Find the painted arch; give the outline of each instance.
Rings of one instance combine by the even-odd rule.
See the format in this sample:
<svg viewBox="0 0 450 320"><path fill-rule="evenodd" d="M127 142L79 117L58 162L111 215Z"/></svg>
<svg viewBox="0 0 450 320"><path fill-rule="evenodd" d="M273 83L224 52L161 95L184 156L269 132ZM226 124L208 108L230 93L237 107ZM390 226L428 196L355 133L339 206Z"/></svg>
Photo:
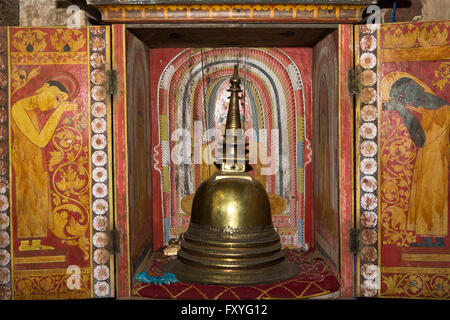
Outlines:
<svg viewBox="0 0 450 320"><path fill-rule="evenodd" d="M253 128L257 134L251 138L255 142L267 145L267 152L270 156L273 145L278 142L279 148L277 173L266 176L266 188L268 192L278 195L286 201L285 211L273 216L274 225L278 228L283 243L291 247L304 242L303 225L305 211L304 198L304 177L305 159L310 159L310 156L305 157L305 140L308 144L305 132L305 109L311 98L305 96L304 79L310 79L310 70L301 70L293 59L280 48L232 48L192 49L181 49L163 69L158 82L157 98L159 133L159 144L154 149L155 170L159 172L161 179L161 211L154 213L162 215L162 226L164 230L164 242L184 231L188 226L190 216L181 210L181 201L183 197L193 194L202 181L200 164L176 164L172 161L174 148L180 141L172 141L172 135L176 129L184 128L190 132L191 146L194 146L194 121L200 121L203 129L221 128L225 121L228 102L229 79L233 72L233 66L238 63L245 104L241 109L246 128ZM279 129L278 137L272 142L271 129ZM262 129L268 130L265 143L260 133ZM201 143L206 144L212 142L208 138ZM309 52L303 53L310 58Z"/></svg>

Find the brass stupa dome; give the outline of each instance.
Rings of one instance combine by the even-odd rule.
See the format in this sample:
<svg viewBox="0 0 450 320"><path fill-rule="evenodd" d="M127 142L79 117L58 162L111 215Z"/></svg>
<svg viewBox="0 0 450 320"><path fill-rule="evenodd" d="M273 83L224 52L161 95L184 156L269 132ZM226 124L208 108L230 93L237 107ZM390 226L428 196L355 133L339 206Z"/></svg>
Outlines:
<svg viewBox="0 0 450 320"><path fill-rule="evenodd" d="M247 163L243 163L236 157L240 139L234 139L231 148L231 152L226 153L219 165L220 170L200 185L195 194L192 206L190 223L188 230L184 233L177 260L167 265L165 271L174 273L180 281L187 282L214 284L244 285L275 282L290 278L297 274L298 268L293 264L284 260L284 255L281 249L280 237L274 228L271 216L269 199L266 190L258 181L245 172L251 167ZM237 74L237 66L235 66L234 74L230 81L231 86L229 90L231 94L227 120L226 129L237 130L241 128L240 120L239 105L240 80Z"/></svg>

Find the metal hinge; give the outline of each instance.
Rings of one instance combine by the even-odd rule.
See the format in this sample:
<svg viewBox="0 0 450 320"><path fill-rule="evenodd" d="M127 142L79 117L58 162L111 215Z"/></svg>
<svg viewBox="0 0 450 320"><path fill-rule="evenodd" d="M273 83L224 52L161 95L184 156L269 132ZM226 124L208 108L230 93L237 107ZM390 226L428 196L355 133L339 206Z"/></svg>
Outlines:
<svg viewBox="0 0 450 320"><path fill-rule="evenodd" d="M361 84L360 80L361 76L361 70L349 69L348 72L348 90L350 95L358 95L360 92Z"/></svg>
<svg viewBox="0 0 450 320"><path fill-rule="evenodd" d="M120 231L115 229L113 229L108 231L108 243L106 247L110 254L120 253Z"/></svg>
<svg viewBox="0 0 450 320"><path fill-rule="evenodd" d="M105 85L107 93L114 96L115 95L117 94L117 70L112 69L110 70L106 70L106 85Z"/></svg>
<svg viewBox="0 0 450 320"><path fill-rule="evenodd" d="M358 254L360 250L360 230L358 229L350 229L349 240L349 248L350 252L354 254Z"/></svg>

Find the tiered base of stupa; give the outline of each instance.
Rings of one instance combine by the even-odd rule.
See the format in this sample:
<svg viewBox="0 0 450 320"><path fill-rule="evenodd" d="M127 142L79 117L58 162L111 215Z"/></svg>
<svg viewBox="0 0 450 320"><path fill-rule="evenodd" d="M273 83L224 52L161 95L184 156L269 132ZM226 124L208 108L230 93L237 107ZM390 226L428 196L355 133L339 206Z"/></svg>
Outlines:
<svg viewBox="0 0 450 320"><path fill-rule="evenodd" d="M273 227L257 227L242 229L224 229L202 226L191 223L181 243L181 248L178 252L178 259L166 265L164 271L176 274L178 280L184 282L223 285L246 285L279 282L295 276L298 272L298 267L284 259L279 237Z"/></svg>

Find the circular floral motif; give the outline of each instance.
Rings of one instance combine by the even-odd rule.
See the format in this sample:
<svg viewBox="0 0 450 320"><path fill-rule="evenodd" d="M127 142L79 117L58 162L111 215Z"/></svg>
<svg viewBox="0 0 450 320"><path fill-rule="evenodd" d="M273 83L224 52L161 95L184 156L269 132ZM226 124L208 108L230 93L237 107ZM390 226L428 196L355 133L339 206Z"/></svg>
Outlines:
<svg viewBox="0 0 450 320"><path fill-rule="evenodd" d="M5 105L7 101L7 96L5 91L4 90L0 90L0 105Z"/></svg>
<svg viewBox="0 0 450 320"><path fill-rule="evenodd" d="M91 126L93 131L98 134L100 133L104 133L106 129L107 125L105 120L101 118L97 118L92 121Z"/></svg>
<svg viewBox="0 0 450 320"><path fill-rule="evenodd" d="M104 151L98 150L100 151L95 151L92 155L92 160L95 166L102 166L106 164L107 162L107 155Z"/></svg>
<svg viewBox="0 0 450 320"><path fill-rule="evenodd" d="M7 61L5 57L2 55L0 55L0 70L5 70L7 65Z"/></svg>
<svg viewBox="0 0 450 320"><path fill-rule="evenodd" d="M9 207L9 203L8 198L4 195L0 195L0 211L6 211Z"/></svg>
<svg viewBox="0 0 450 320"><path fill-rule="evenodd" d="M11 278L11 274L9 269L5 267L0 267L0 284L6 284L10 282Z"/></svg>
<svg viewBox="0 0 450 320"><path fill-rule="evenodd" d="M106 114L106 109L107 111L106 105L102 102L96 102L92 105L91 109L93 110L91 112L94 117L96 117L100 118L105 116Z"/></svg>
<svg viewBox="0 0 450 320"><path fill-rule="evenodd" d="M450 292L450 287L448 278L444 275L436 275L431 281L431 288L434 295L440 297L448 296Z"/></svg>
<svg viewBox="0 0 450 320"><path fill-rule="evenodd" d="M104 70L100 69L94 69L91 73L91 82L97 85L101 85L105 82L106 78L106 76Z"/></svg>
<svg viewBox="0 0 450 320"><path fill-rule="evenodd" d="M108 220L106 217L101 215L94 218L93 222L93 226L95 230L100 231L106 231L109 225Z"/></svg>
<svg viewBox="0 0 450 320"><path fill-rule="evenodd" d="M0 52L2 52L6 50L7 48L7 44L6 40L2 37L0 37Z"/></svg>
<svg viewBox="0 0 450 320"><path fill-rule="evenodd" d="M91 90L91 95L93 99L97 101L101 101L105 99L106 97L106 89L102 86L94 86Z"/></svg>
<svg viewBox="0 0 450 320"><path fill-rule="evenodd" d="M10 220L8 215L4 213L0 213L0 230L5 230L10 224Z"/></svg>
<svg viewBox="0 0 450 320"><path fill-rule="evenodd" d="M101 35L105 32L105 28L102 26L90 26L89 31L90 29L90 32L94 35Z"/></svg>
<svg viewBox="0 0 450 320"><path fill-rule="evenodd" d="M95 134L91 139L91 144L94 149L103 149L106 147L107 143L107 141L105 135L101 134Z"/></svg>
<svg viewBox="0 0 450 320"><path fill-rule="evenodd" d="M362 37L360 43L360 48L364 51L372 51L376 48L377 44L377 40L374 36L370 35L366 35Z"/></svg>
<svg viewBox="0 0 450 320"><path fill-rule="evenodd" d="M0 286L0 300L10 300L11 298L11 289L7 286Z"/></svg>
<svg viewBox="0 0 450 320"><path fill-rule="evenodd" d="M399 192L398 185L395 183L391 181L384 181L381 187L381 195L384 200L391 203L396 203L399 199Z"/></svg>
<svg viewBox="0 0 450 320"><path fill-rule="evenodd" d="M377 151L377 145L375 142L371 141L363 141L365 142L361 143L361 154L365 157L372 157L376 155Z"/></svg>
<svg viewBox="0 0 450 320"><path fill-rule="evenodd" d="M375 247L371 246L364 246L361 250L361 258L365 261L372 262L376 260L377 258L377 251Z"/></svg>
<svg viewBox="0 0 450 320"><path fill-rule="evenodd" d="M5 248L10 245L10 240L9 235L8 233L4 231L0 231L0 248Z"/></svg>
<svg viewBox="0 0 450 320"><path fill-rule="evenodd" d="M361 266L361 273L364 278L370 280L376 279L378 275L378 266L377 266L373 264L367 263Z"/></svg>
<svg viewBox="0 0 450 320"><path fill-rule="evenodd" d="M377 181L375 177L371 176L365 176L361 178L361 189L366 192L374 192L377 188Z"/></svg>
<svg viewBox="0 0 450 320"><path fill-rule="evenodd" d="M377 233L375 230L371 229L363 229L361 233L361 237L362 243L366 245L370 245L376 243L378 238Z"/></svg>
<svg viewBox="0 0 450 320"><path fill-rule="evenodd" d="M93 202L93 210L95 214L101 215L105 214L108 210L108 202L102 199L98 199ZM95 173L95 170L94 171Z"/></svg>
<svg viewBox="0 0 450 320"><path fill-rule="evenodd" d="M7 192L9 188L9 184L8 180L5 179L0 177L0 194L1 192L3 194Z"/></svg>
<svg viewBox="0 0 450 320"><path fill-rule="evenodd" d="M365 193L361 198L361 205L363 209L368 210L374 210L377 206L377 197L373 194L369 193Z"/></svg>
<svg viewBox="0 0 450 320"><path fill-rule="evenodd" d="M0 160L0 176L6 176L9 172L9 166L8 162L4 161L5 160Z"/></svg>
<svg viewBox="0 0 450 320"><path fill-rule="evenodd" d="M377 127L372 123L365 123L361 125L360 130L360 135L365 139L374 139L377 135Z"/></svg>
<svg viewBox="0 0 450 320"><path fill-rule="evenodd" d="M96 247L100 248L104 248L107 245L108 241L108 237L106 233L102 232L98 232L94 234L93 235L93 243Z"/></svg>
<svg viewBox="0 0 450 320"><path fill-rule="evenodd" d="M374 33L377 29L377 25L375 24L365 24L360 26L360 31L364 34L370 34Z"/></svg>
<svg viewBox="0 0 450 320"><path fill-rule="evenodd" d="M110 287L108 283L104 281L100 281L100 282L95 283L94 287L94 291L97 296L101 297L105 297L109 295L110 291Z"/></svg>
<svg viewBox="0 0 450 320"><path fill-rule="evenodd" d="M10 261L10 255L8 251L4 249L0 249L0 266L7 266Z"/></svg>
<svg viewBox="0 0 450 320"><path fill-rule="evenodd" d="M360 65L365 69L371 69L376 66L377 60L375 55L371 53L363 53L360 57Z"/></svg>
<svg viewBox="0 0 450 320"><path fill-rule="evenodd" d="M45 292L49 292L54 291L54 290L56 283L55 279L49 276L48 277L44 277L39 280L39 289L43 290Z"/></svg>
<svg viewBox="0 0 450 320"><path fill-rule="evenodd" d="M0 73L0 88L5 88L7 85L7 77L5 73Z"/></svg>
<svg viewBox="0 0 450 320"><path fill-rule="evenodd" d="M107 178L107 170L102 167L98 167L93 170L92 176L94 180L94 181L99 182L104 182Z"/></svg>
<svg viewBox="0 0 450 320"><path fill-rule="evenodd" d="M110 257L109 251L103 248L99 248L101 249L96 249L94 252L94 261L98 264L105 264L109 261Z"/></svg>
<svg viewBox="0 0 450 320"><path fill-rule="evenodd" d="M107 266L103 265L99 265L95 267L93 272L94 274L94 278L99 281L103 281L108 279L110 275L109 269Z"/></svg>
<svg viewBox="0 0 450 320"><path fill-rule="evenodd" d="M364 70L361 74L361 82L363 86L372 86L376 83L377 79L377 76L375 72L371 70Z"/></svg>
<svg viewBox="0 0 450 320"><path fill-rule="evenodd" d="M2 107L1 109L0 107L0 123L4 123L7 122L8 118L8 110L6 108Z"/></svg>
<svg viewBox="0 0 450 320"><path fill-rule="evenodd" d="M101 198L105 197L108 193L108 191L107 186L103 183L95 183L93 187L92 188L93 192L92 190L93 195L97 198Z"/></svg>
<svg viewBox="0 0 450 320"><path fill-rule="evenodd" d="M26 295L31 295L31 292L32 294L34 284L33 281L28 278L20 278L16 281L15 282L15 288L16 293L18 293Z"/></svg>
<svg viewBox="0 0 450 320"><path fill-rule="evenodd" d="M8 127L4 125L0 125L0 140L4 140L8 138Z"/></svg>
<svg viewBox="0 0 450 320"><path fill-rule="evenodd" d="M106 45L105 40L101 37L95 36L97 37L92 37L90 41L90 49L93 51L100 51L104 50Z"/></svg>
<svg viewBox="0 0 450 320"><path fill-rule="evenodd" d="M361 287L361 291L363 296L368 297L372 297L376 296L378 287L375 281L373 280L366 280L362 283Z"/></svg>
<svg viewBox="0 0 450 320"><path fill-rule="evenodd" d="M105 66L105 56L101 54L97 53L93 53L90 57L90 63L92 67L97 68L104 68Z"/></svg>
<svg viewBox="0 0 450 320"><path fill-rule="evenodd" d="M377 94L375 89L370 87L362 89L360 96L361 100L364 104L371 104L375 102L376 100L376 96Z"/></svg>
<svg viewBox="0 0 450 320"><path fill-rule="evenodd" d="M1 158L5 158L7 156L9 149L9 145L5 142L0 142L0 156Z"/></svg>
<svg viewBox="0 0 450 320"><path fill-rule="evenodd" d="M425 284L423 278L415 274L410 274L406 280L406 283L405 288L408 294L417 296L420 295L423 289L424 285Z"/></svg>
<svg viewBox="0 0 450 320"><path fill-rule="evenodd" d="M377 214L371 211L365 211L361 214L360 221L362 226L370 228L371 227L375 227L377 223Z"/></svg>
<svg viewBox="0 0 450 320"><path fill-rule="evenodd" d="M55 140L56 145L64 149L71 149L74 147L73 146L75 135L73 132L70 132L66 130L66 131L63 137L57 137ZM78 135L77 140L81 140L81 136L80 138ZM57 131L59 131L58 128ZM63 130L62 130L63 132L65 131Z"/></svg>
<svg viewBox="0 0 450 320"><path fill-rule="evenodd" d="M366 158L361 161L361 172L367 175L371 175L375 173L377 169L377 162L372 158Z"/></svg>

